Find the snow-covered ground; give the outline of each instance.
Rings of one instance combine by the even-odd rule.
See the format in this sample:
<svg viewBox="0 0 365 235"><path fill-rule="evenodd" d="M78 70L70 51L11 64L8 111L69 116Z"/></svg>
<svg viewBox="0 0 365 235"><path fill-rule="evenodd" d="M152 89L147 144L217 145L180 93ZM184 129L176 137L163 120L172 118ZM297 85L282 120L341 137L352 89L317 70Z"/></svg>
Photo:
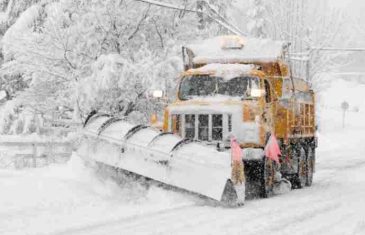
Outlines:
<svg viewBox="0 0 365 235"><path fill-rule="evenodd" d="M360 120L365 120L365 115L361 110L363 104L359 104L360 112L349 114L349 121L354 120L348 128L342 130L340 112L335 109L324 109L321 113L321 122L332 123L324 125L319 137L319 146L317 154L317 167L313 186L270 198L245 201L245 206L238 208L224 208L212 205L193 196L151 186L148 190L135 183L128 183L121 187L114 182L97 176L91 169L84 167L80 159L75 154L67 165L55 165L44 168L17 171L13 170L0 170L0 234L76 234L80 235L121 234L365 234L365 128ZM335 108L337 103L334 98L326 100L327 95L322 95L321 103ZM324 91L324 94L337 93L332 90ZM361 93L352 92L353 96ZM349 89L349 93L355 90Z"/></svg>
<svg viewBox="0 0 365 235"><path fill-rule="evenodd" d="M89 169L83 166L80 159L74 156L68 164L37 169L31 169L20 171L0 170L0 184L1 188L0 199L0 234L133 234L137 233L150 234L192 233L199 234L264 234L270 232L274 234L365 234L365 228L365 146L361 143L365 142L364 129L333 132L320 136L320 147L318 151L318 162L314 185L310 188L292 191L288 194L266 199L247 201L245 207L233 209L214 207L195 197L153 187L147 190L135 184L128 184L126 188L122 188L112 181L100 179Z"/></svg>

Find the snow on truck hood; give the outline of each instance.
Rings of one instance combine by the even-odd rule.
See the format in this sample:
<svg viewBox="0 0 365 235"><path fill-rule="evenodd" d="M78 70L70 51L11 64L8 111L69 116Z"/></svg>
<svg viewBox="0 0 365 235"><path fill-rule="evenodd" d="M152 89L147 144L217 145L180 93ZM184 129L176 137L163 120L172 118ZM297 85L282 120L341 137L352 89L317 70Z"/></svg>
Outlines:
<svg viewBox="0 0 365 235"><path fill-rule="evenodd" d="M242 47L225 47L225 41L232 40L232 36L219 36L212 38L208 39L192 44L186 46L186 48L191 50L194 54L193 63L195 64L218 63L222 62L227 63L252 62L262 61L265 62L275 61L282 56L283 50L287 44L281 41L274 41L269 39L249 38L244 38L239 36L235 36L241 39L242 43Z"/></svg>

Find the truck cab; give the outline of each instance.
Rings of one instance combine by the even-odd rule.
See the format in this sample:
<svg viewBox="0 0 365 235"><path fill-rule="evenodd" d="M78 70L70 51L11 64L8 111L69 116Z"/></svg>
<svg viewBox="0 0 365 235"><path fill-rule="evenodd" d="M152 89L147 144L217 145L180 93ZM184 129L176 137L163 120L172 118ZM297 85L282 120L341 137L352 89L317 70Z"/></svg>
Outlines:
<svg viewBox="0 0 365 235"><path fill-rule="evenodd" d="M166 123L165 130L171 132L176 133L184 138L201 141L221 147L228 147L226 139L233 134L239 142L242 148L264 146L266 135L272 128L272 111L269 107L274 98L270 83L265 77L265 73L259 69L260 67L253 64L214 64L216 63L203 66L199 68L186 70L181 76L176 101L166 109L168 119Z"/></svg>

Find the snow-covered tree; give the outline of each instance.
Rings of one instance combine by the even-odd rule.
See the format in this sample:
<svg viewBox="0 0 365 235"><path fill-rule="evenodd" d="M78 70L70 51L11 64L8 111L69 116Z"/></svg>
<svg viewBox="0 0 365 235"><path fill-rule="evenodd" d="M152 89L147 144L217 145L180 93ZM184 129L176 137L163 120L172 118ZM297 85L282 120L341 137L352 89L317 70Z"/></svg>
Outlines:
<svg viewBox="0 0 365 235"><path fill-rule="evenodd" d="M18 19L6 32L2 41L5 62L0 71L3 78L19 76L19 84L25 85L15 97L23 107L31 108L34 112L43 114L52 112L60 107L64 110L73 111L73 119L78 120L85 118L89 111L96 109L100 111L126 116L138 112L142 121L146 121L149 114L155 107L155 101L145 98L149 88L164 89L167 94L173 94L172 90L175 86L178 73L182 68L180 56L182 44L197 38L212 36L222 32L221 26L211 21L203 31L198 28L198 14L185 12L130 0L97 0L93 1L81 0L60 0L58 1L45 1L40 4L34 4L22 13ZM179 3L187 8L196 6L195 1L190 0ZM211 1L213 7L221 1ZM5 80L4 85L9 85L11 79ZM218 7L215 11L220 12Z"/></svg>
<svg viewBox="0 0 365 235"><path fill-rule="evenodd" d="M7 30L15 23L21 14L31 6L39 0L20 1L22 0L2 0L0 3L0 38L3 38L4 34L6 34ZM12 73L0 74L0 89L6 91L8 100L13 98L17 91L24 90L27 86L27 84L22 77L22 74L17 72ZM24 20L20 22L14 27L19 29L19 28L28 24ZM3 63L3 54L1 49L0 52L0 63Z"/></svg>

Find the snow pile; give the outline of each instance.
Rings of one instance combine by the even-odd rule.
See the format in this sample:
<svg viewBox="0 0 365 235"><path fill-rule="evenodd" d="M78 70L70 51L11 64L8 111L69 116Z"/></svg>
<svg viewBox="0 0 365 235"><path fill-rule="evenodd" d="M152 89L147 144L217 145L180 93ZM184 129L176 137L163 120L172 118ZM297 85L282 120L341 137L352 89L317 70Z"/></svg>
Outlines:
<svg viewBox="0 0 365 235"><path fill-rule="evenodd" d="M229 80L233 78L241 76L246 75L252 70L256 67L255 66L251 64L245 65L247 64L220 64L212 63L214 64L209 64L199 68L189 70L189 73L207 74L209 75L221 77L226 80Z"/></svg>

